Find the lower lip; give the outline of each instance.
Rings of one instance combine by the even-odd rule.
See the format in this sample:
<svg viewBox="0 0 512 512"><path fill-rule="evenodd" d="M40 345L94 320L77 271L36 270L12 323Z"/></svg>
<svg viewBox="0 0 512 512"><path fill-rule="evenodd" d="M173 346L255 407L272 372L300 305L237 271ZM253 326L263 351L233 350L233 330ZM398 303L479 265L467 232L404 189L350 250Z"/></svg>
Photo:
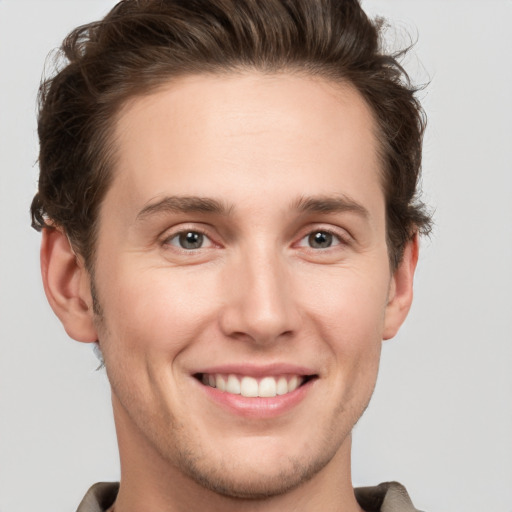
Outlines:
<svg viewBox="0 0 512 512"><path fill-rule="evenodd" d="M196 380L197 384L203 389L209 399L213 401L229 412L236 415L249 418L260 418L260 419L277 417L289 411L298 405L307 395L316 379L312 379L293 391L284 395L278 395L274 397L246 397L221 391L216 388L205 385Z"/></svg>

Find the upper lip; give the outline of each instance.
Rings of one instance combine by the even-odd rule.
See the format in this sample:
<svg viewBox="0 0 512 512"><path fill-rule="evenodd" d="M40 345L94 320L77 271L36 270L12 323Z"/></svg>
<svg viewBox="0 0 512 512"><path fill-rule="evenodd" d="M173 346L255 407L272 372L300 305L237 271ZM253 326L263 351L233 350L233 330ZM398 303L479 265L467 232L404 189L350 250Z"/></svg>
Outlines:
<svg viewBox="0 0 512 512"><path fill-rule="evenodd" d="M231 374L247 376L258 378L268 376L290 375L307 376L317 375L319 373L312 368L288 363L274 363L266 365L242 364L226 364L204 367L196 369L192 372L193 375L202 374Z"/></svg>

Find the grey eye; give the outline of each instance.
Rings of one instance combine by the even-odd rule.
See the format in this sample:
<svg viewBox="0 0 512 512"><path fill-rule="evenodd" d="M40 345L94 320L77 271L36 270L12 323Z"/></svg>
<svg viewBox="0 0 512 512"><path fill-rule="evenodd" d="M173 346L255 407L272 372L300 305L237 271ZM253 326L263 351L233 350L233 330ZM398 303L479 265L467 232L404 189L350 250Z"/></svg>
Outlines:
<svg viewBox="0 0 512 512"><path fill-rule="evenodd" d="M181 248L189 250L198 249L203 246L204 239L204 235L201 233L191 231L189 232L185 232L181 233L176 237Z"/></svg>
<svg viewBox="0 0 512 512"><path fill-rule="evenodd" d="M323 231L312 232L308 237L308 243L310 247L317 249L323 249L331 247L333 244L333 236L331 233Z"/></svg>
<svg viewBox="0 0 512 512"><path fill-rule="evenodd" d="M174 235L169 236L164 242L167 245L180 250L191 251L202 249L210 249L215 247L215 245L209 237L200 231L197 231L185 229L181 231L177 231Z"/></svg>

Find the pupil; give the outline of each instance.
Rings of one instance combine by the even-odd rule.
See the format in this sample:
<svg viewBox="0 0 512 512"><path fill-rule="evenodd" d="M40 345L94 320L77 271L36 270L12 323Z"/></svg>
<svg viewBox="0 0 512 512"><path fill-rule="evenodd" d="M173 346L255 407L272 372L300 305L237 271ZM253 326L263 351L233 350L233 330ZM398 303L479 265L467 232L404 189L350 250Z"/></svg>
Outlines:
<svg viewBox="0 0 512 512"><path fill-rule="evenodd" d="M309 242L311 247L316 248L329 248L332 244L332 234L325 232L318 232L312 233L309 237Z"/></svg>
<svg viewBox="0 0 512 512"><path fill-rule="evenodd" d="M185 249L197 249L201 247L203 242L203 236L201 233L193 232L187 232L189 233L184 233L180 235L179 240L181 247Z"/></svg>

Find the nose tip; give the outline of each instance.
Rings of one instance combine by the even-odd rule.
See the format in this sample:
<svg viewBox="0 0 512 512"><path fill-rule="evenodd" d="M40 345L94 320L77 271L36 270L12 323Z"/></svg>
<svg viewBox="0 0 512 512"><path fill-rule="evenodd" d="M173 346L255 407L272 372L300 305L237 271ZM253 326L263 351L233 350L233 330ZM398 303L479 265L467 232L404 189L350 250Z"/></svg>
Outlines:
<svg viewBox="0 0 512 512"><path fill-rule="evenodd" d="M229 292L225 306L220 318L221 328L227 336L240 339L250 339L252 343L265 345L291 335L297 330L300 317L298 313L289 276L284 268L274 259L265 263L258 261L251 264L246 261L238 271Z"/></svg>

